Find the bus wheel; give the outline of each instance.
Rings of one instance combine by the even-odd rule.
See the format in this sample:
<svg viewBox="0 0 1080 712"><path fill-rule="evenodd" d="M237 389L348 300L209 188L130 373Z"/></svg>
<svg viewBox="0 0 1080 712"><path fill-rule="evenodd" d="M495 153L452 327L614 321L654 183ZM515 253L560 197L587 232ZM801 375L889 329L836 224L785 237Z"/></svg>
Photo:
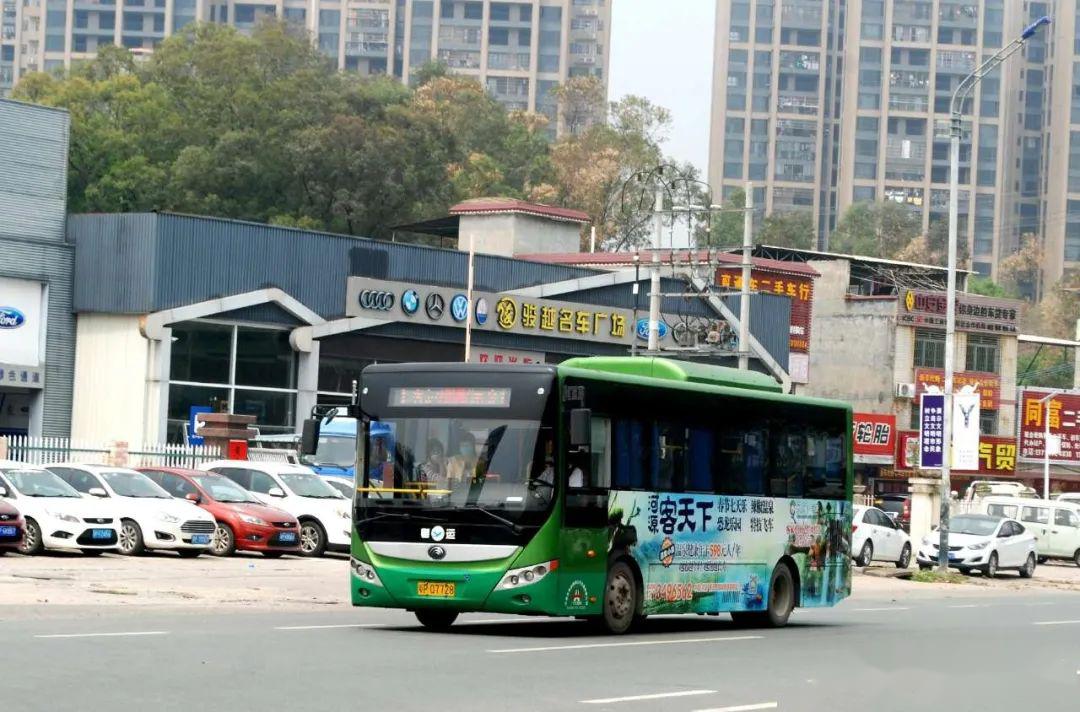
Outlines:
<svg viewBox="0 0 1080 712"><path fill-rule="evenodd" d="M458 617L458 611L430 609L422 609L414 611L419 622L425 627L432 630L448 630Z"/></svg>
<svg viewBox="0 0 1080 712"><path fill-rule="evenodd" d="M770 584L767 608L762 617L762 624L771 627L782 627L786 625L795 605L796 595L795 586L789 567L785 564L781 563L774 568Z"/></svg>
<svg viewBox="0 0 1080 712"><path fill-rule="evenodd" d="M619 560L609 569L605 589L603 605L603 620L605 628L612 634L623 634L631 628L637 615L640 594L633 571L627 563Z"/></svg>

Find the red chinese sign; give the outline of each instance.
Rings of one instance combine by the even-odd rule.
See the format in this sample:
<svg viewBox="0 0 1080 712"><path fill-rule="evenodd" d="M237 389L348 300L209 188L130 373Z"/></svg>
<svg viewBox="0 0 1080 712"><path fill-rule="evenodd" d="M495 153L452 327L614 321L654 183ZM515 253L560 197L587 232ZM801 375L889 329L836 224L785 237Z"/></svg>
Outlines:
<svg viewBox="0 0 1080 712"><path fill-rule="evenodd" d="M979 441L979 468L975 470L954 469L955 473L974 473L982 475L1010 476L1015 474L1018 450L1016 441L1012 437L981 435ZM898 437L899 445L897 451L897 468L912 470L918 468L918 432L900 432Z"/></svg>
<svg viewBox="0 0 1080 712"><path fill-rule="evenodd" d="M895 415L889 414L855 413L853 417L853 450L856 462L879 464L893 464L896 444L896 436Z"/></svg>
<svg viewBox="0 0 1080 712"><path fill-rule="evenodd" d="M971 372L954 373L954 392L958 392L966 385L976 386L981 395L980 409L996 411L1000 408L1001 380L998 375L989 373ZM920 369L915 370L916 392L917 396L927 392L927 386L935 386L943 391L944 387L944 371L939 369Z"/></svg>
<svg viewBox="0 0 1080 712"><path fill-rule="evenodd" d="M1064 465L1080 465L1080 394L1057 394L1046 403L1039 403L1050 392L1035 390L1024 390L1021 397L1020 420L1020 456L1022 460L1043 462L1045 456L1044 447L1045 430L1048 422L1051 436L1060 438L1059 454L1051 453L1051 462Z"/></svg>
<svg viewBox="0 0 1080 712"><path fill-rule="evenodd" d="M807 276L795 275L764 269L753 269L751 273L751 282L750 289L755 292L770 293L791 298L791 313L789 347L790 351L798 353L809 353L809 347L812 312L811 308L813 296L813 279ZM719 267L716 276L716 283L723 289L741 290L742 286L741 267Z"/></svg>

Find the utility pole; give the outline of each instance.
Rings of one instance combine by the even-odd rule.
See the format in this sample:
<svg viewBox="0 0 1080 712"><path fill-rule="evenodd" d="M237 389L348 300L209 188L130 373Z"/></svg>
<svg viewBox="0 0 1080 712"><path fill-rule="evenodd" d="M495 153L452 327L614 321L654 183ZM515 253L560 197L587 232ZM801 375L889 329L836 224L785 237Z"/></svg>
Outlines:
<svg viewBox="0 0 1080 712"><path fill-rule="evenodd" d="M469 243L467 281L467 313L465 330L465 362L469 363L471 359L472 325L473 302L472 298L474 283L474 262L475 256L474 235L470 234L469 239Z"/></svg>
<svg viewBox="0 0 1080 712"><path fill-rule="evenodd" d="M1080 346L1074 348L1074 369L1073 388L1080 391ZM1077 319L1076 328L1076 341L1080 343L1080 319Z"/></svg>
<svg viewBox="0 0 1080 712"><path fill-rule="evenodd" d="M740 370L749 370L750 305L753 239L752 235L753 221L753 184L748 182L745 187L743 247L742 252L742 283L740 303L739 352L738 366Z"/></svg>
<svg viewBox="0 0 1080 712"><path fill-rule="evenodd" d="M657 177L658 183L656 189L654 208L654 232L652 256L650 290L648 345L649 355L655 355L659 350L660 287L660 252L663 229L664 187L662 173Z"/></svg>

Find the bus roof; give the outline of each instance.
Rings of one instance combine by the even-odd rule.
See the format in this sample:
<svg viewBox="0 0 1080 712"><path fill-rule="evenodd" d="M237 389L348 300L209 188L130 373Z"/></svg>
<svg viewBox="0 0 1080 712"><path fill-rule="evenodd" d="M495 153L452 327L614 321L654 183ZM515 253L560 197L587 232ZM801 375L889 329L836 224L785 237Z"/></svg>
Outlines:
<svg viewBox="0 0 1080 712"><path fill-rule="evenodd" d="M569 359L561 363L560 367L597 371L614 375L634 376L680 382L737 388L777 393L782 393L783 389L773 378L761 373L719 366L655 357L583 357Z"/></svg>

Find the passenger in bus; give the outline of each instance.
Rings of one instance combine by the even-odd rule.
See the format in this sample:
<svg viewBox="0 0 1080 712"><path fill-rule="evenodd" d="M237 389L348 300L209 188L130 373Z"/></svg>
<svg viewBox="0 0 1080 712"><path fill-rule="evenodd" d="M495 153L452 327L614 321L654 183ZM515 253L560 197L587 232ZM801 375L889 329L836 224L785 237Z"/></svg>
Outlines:
<svg viewBox="0 0 1080 712"><path fill-rule="evenodd" d="M444 485L446 477L446 463L444 455L444 447L438 439L432 438L427 445L427 459L418 467L418 479L422 482L439 485Z"/></svg>
<svg viewBox="0 0 1080 712"><path fill-rule="evenodd" d="M447 482L451 487L456 483L468 483L474 478L477 461L475 439L472 434L466 432L461 436L458 446L458 452L450 458L447 464Z"/></svg>

